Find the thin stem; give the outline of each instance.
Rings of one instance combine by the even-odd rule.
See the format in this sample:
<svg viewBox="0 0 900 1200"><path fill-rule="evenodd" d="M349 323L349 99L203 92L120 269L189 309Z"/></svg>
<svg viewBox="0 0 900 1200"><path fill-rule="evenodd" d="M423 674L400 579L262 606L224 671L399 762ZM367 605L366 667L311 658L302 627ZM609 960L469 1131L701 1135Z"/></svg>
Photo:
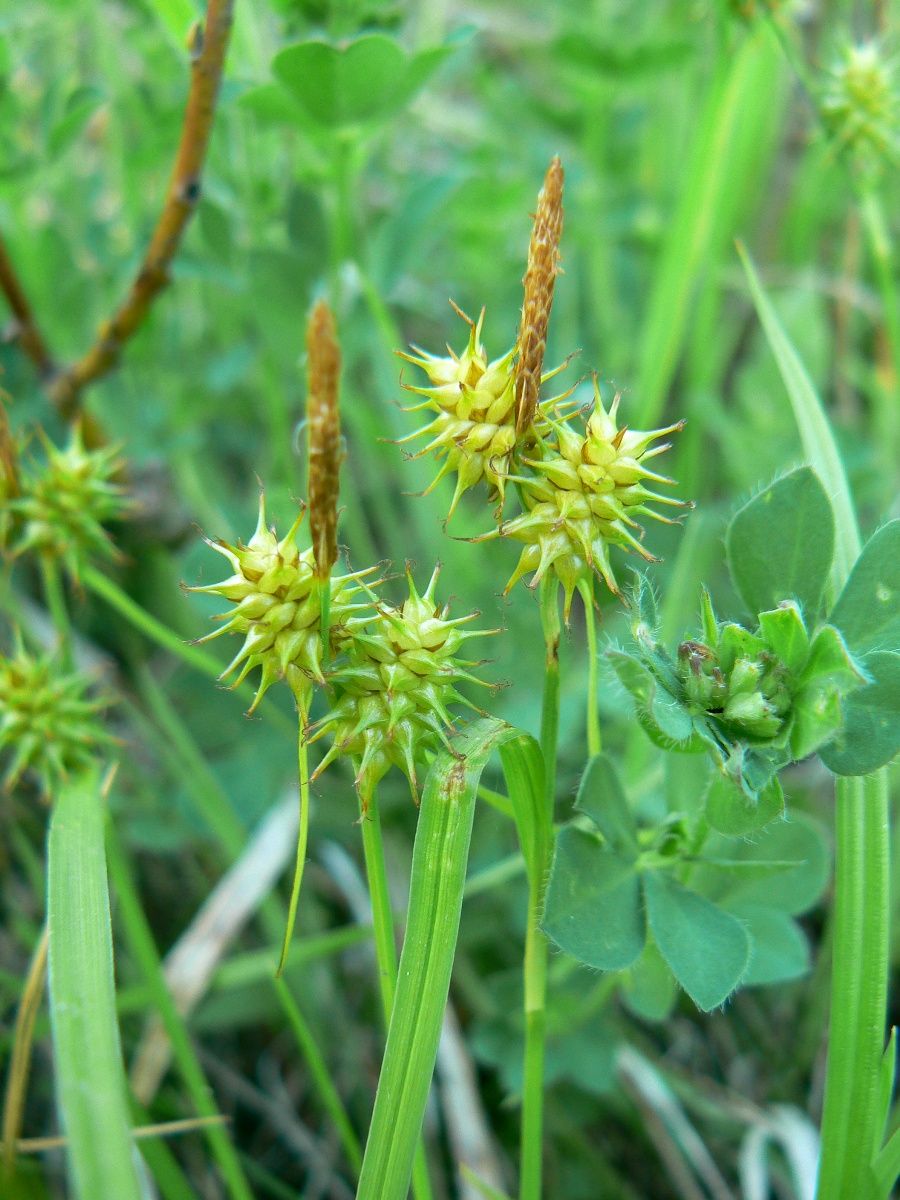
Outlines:
<svg viewBox="0 0 900 1200"><path fill-rule="evenodd" d="M279 979L285 967L295 923L308 846L309 816L309 781L308 758L306 735L306 714L298 711L298 773L299 819L297 848L294 874L280 959L275 976Z"/></svg>
<svg viewBox="0 0 900 1200"><path fill-rule="evenodd" d="M360 1144L311 1030L285 981L279 976L273 981L276 992L299 1045L304 1055L320 1096L340 1139L354 1174L358 1177L362 1162L362 1152Z"/></svg>
<svg viewBox="0 0 900 1200"><path fill-rule="evenodd" d="M540 1200L542 1185L543 1106L548 943L540 928L547 868L552 854L552 831L529 872L529 893L524 964L524 1010L525 1032L520 1160L520 1200ZM546 825L551 832L555 796L560 677L559 658L560 626L558 608L558 583L551 574L541 582L540 611L546 651L540 742L544 766L544 797Z"/></svg>
<svg viewBox="0 0 900 1200"><path fill-rule="evenodd" d="M598 654L595 611L593 592L593 579L580 586L584 605L588 655L588 672L586 708L586 725L588 753L591 758L601 752L602 744L597 700L598 680Z"/></svg>
<svg viewBox="0 0 900 1200"><path fill-rule="evenodd" d="M398 961L392 910L388 888L379 809L374 788L365 800L361 799L361 824L365 864L372 911L373 928L379 979L379 989L385 1026L389 1024L393 1005Z"/></svg>
<svg viewBox="0 0 900 1200"><path fill-rule="evenodd" d="M361 824L367 879L372 909L373 930L380 992L385 1028L389 1029L394 1003L398 966L398 959L391 902L388 885L377 793L373 788L367 796L360 795ZM412 1188L416 1200L431 1200L432 1193L423 1141L419 1141L415 1156L412 1175Z"/></svg>
<svg viewBox="0 0 900 1200"><path fill-rule="evenodd" d="M894 463L898 434L898 416L896 392L900 384L900 303L894 278L893 253L890 232L878 194L871 188L860 198L860 212L874 266L880 295L884 328L889 352L891 378L886 387L882 384L876 388L879 400L875 413L879 436L876 442L883 448L888 462Z"/></svg>
<svg viewBox="0 0 900 1200"><path fill-rule="evenodd" d="M73 667L72 631L61 577L56 559L48 553L41 553L40 560L44 594L48 609L59 640L59 646L63 670L70 671Z"/></svg>
<svg viewBox="0 0 900 1200"><path fill-rule="evenodd" d="M10 1181L15 1174L17 1149L21 1132L31 1064L35 1023L43 995L46 976L48 944L47 927L45 923L26 976L16 1017L2 1114L3 1158L4 1175Z"/></svg>

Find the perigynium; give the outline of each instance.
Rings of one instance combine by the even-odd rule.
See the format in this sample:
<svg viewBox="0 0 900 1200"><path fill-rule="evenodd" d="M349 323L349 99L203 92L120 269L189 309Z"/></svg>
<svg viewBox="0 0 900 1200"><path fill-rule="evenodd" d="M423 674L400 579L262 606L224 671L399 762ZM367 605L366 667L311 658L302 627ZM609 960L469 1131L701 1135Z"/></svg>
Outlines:
<svg viewBox="0 0 900 1200"><path fill-rule="evenodd" d="M106 698L88 696L89 684L82 674L65 670L56 656L30 654L17 636L13 654L0 657L0 754L8 757L3 786L10 791L27 772L33 775L43 795L51 799L55 790L70 774L89 767L95 760L98 748L114 741L100 721L100 715L110 702Z"/></svg>
<svg viewBox="0 0 900 1200"><path fill-rule="evenodd" d="M205 538L208 545L230 562L234 574L217 583L191 587L188 591L219 596L235 606L215 619L223 622L220 628L198 640L202 643L232 632L243 637L243 644L220 678L239 672L231 687L238 687L257 667L260 672L257 689L248 713L253 714L270 686L281 678L287 683L304 720L310 709L314 683L324 684L321 589L329 589L327 638L330 651L335 655L352 635L353 623L371 604L356 598L365 591L360 581L376 572L377 567L337 577L321 577L317 571L313 546L301 548L297 540L306 511L301 510L283 538L267 523L264 493L260 495L257 526L249 542L232 544Z"/></svg>
<svg viewBox="0 0 900 1200"><path fill-rule="evenodd" d="M522 456L522 465L532 473L516 477L525 512L475 539L511 538L526 544L505 590L507 594L524 575L534 572L529 586L535 588L549 571L555 574L564 591L564 615L568 618L575 590L585 592L596 574L615 595L621 594L609 555L613 545L636 553L649 562L655 558L643 545L642 517L672 524L672 520L655 510L653 505L687 508L688 503L652 490L647 484L673 486L674 480L653 470L649 464L670 447L659 439L684 427L682 421L651 431L631 430L617 421L621 397L617 395L607 410L595 376L593 405L583 427L568 419L548 420L550 434L538 443L534 457Z"/></svg>
<svg viewBox="0 0 900 1200"><path fill-rule="evenodd" d="M59 560L74 579L79 577L81 567L93 557L114 559L118 552L104 525L125 516L131 504L117 480L123 466L117 447L109 446L93 449L85 448L80 425L75 424L67 447L59 449L40 431L45 456L41 463L22 460L17 495L7 503L18 528L12 539L11 552L15 558L33 551Z"/></svg>
<svg viewBox="0 0 900 1200"><path fill-rule="evenodd" d="M477 612L451 619L448 605L437 602L438 565L423 593L418 592L411 571L407 566L408 597L399 608L380 604L371 618L345 641L346 658L328 678L336 698L329 712L311 730L312 742L329 733L333 743L321 762L314 778L339 756L349 756L357 766L355 782L365 809L375 787L393 764L407 775L414 799L418 797L416 765L442 745L447 746L454 727L450 708L458 704L479 711L455 686L464 681L488 687L470 671L480 663L457 657L465 641L499 632L462 628L477 617Z"/></svg>

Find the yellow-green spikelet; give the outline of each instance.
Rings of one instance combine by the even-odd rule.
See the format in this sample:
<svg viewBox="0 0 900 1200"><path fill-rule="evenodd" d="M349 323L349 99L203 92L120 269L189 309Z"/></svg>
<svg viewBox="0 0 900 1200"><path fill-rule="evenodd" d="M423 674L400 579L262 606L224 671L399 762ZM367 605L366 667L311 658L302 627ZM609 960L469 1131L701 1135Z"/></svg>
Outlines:
<svg viewBox="0 0 900 1200"><path fill-rule="evenodd" d="M18 638L14 653L0 658L0 753L9 753L9 762L4 777L6 790L13 787L27 770L34 773L43 793L51 798L55 787L72 773L90 766L99 748L114 741L98 721L99 714L108 706L108 699L87 697L89 682L81 674L66 671L54 656L31 656Z"/></svg>
<svg viewBox="0 0 900 1200"><path fill-rule="evenodd" d="M187 589L195 592L221 596L236 606L216 619L226 623L199 641L204 642L227 633L243 635L243 645L220 678L240 669L232 687L238 687L253 670L260 668L259 683L249 713L256 709L270 685L283 678L292 691L300 713L307 714L311 700L313 682L325 683L322 667L321 588L329 588L329 640L336 653L360 613L370 607L369 602L353 603L353 599L363 589L359 581L378 568L327 579L318 577L312 548L300 549L296 539L306 511L301 511L283 539L267 525L264 495L260 496L257 527L249 542L233 546L206 538L208 545L230 561L235 574L218 583Z"/></svg>
<svg viewBox="0 0 900 1200"><path fill-rule="evenodd" d="M339 756L350 756L357 765L356 784L365 807L376 784L394 764L407 775L415 798L417 791L416 763L426 751L447 743L452 726L450 707L456 703L474 707L457 690L456 685L465 680L489 687L469 672L476 663L455 657L466 640L498 632L461 628L476 617L476 613L451 620L447 605L440 605L435 598L439 567L420 596L407 569L408 597L400 608L381 607L364 632L356 630L346 643L347 663L328 678L337 698L329 714L312 728L312 742L328 734L333 743L317 769L316 776Z"/></svg>
<svg viewBox="0 0 900 1200"><path fill-rule="evenodd" d="M593 408L582 434L568 421L552 421L552 436L538 446L542 457L522 460L535 474L516 478L526 511L476 540L507 537L526 544L505 590L507 594L526 573L533 572L532 588L552 569L564 589L566 618L576 589L584 589L597 574L614 594L620 594L608 553L614 544L652 561L653 557L643 546L639 516L672 523L650 507L651 503L688 508L685 502L653 492L646 484L672 485L674 481L651 470L647 462L669 448L667 444L653 445L662 437L683 427L683 421L653 431L633 431L617 425L619 395L606 410L595 378Z"/></svg>

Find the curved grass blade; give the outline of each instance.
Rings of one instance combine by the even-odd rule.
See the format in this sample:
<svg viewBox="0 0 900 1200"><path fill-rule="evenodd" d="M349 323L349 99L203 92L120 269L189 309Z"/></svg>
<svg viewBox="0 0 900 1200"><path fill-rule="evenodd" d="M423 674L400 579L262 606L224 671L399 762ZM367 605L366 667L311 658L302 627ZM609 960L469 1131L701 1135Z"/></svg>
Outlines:
<svg viewBox="0 0 900 1200"><path fill-rule="evenodd" d="M457 939L474 809L480 775L493 749L523 735L500 720L479 720L456 742L455 752L443 751L432 764L423 793L413 854L408 919L386 1049L359 1182L357 1200L405 1200L433 1072Z"/></svg>
<svg viewBox="0 0 900 1200"><path fill-rule="evenodd" d="M109 899L104 846L104 813L98 772L94 771L65 783L57 798L50 826L48 858L48 914L50 1010L56 1068L57 1092L63 1127L68 1139L68 1163L74 1194L82 1200L114 1195L119 1200L140 1200L141 1191L136 1170L116 1009Z"/></svg>

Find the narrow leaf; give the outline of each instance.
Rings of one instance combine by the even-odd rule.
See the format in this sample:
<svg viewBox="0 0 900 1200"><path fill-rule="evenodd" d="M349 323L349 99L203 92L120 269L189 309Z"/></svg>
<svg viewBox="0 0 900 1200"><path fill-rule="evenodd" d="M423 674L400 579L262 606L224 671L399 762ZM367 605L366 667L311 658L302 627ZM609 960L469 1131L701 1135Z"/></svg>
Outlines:
<svg viewBox="0 0 900 1200"><path fill-rule="evenodd" d="M93 772L67 782L59 792L51 821L48 850L48 916L50 1007L59 1105L68 1148L68 1163L75 1195L84 1200L113 1195L119 1200L139 1200L141 1192L136 1171L115 1001L112 942L104 842L104 814L98 774Z"/></svg>

